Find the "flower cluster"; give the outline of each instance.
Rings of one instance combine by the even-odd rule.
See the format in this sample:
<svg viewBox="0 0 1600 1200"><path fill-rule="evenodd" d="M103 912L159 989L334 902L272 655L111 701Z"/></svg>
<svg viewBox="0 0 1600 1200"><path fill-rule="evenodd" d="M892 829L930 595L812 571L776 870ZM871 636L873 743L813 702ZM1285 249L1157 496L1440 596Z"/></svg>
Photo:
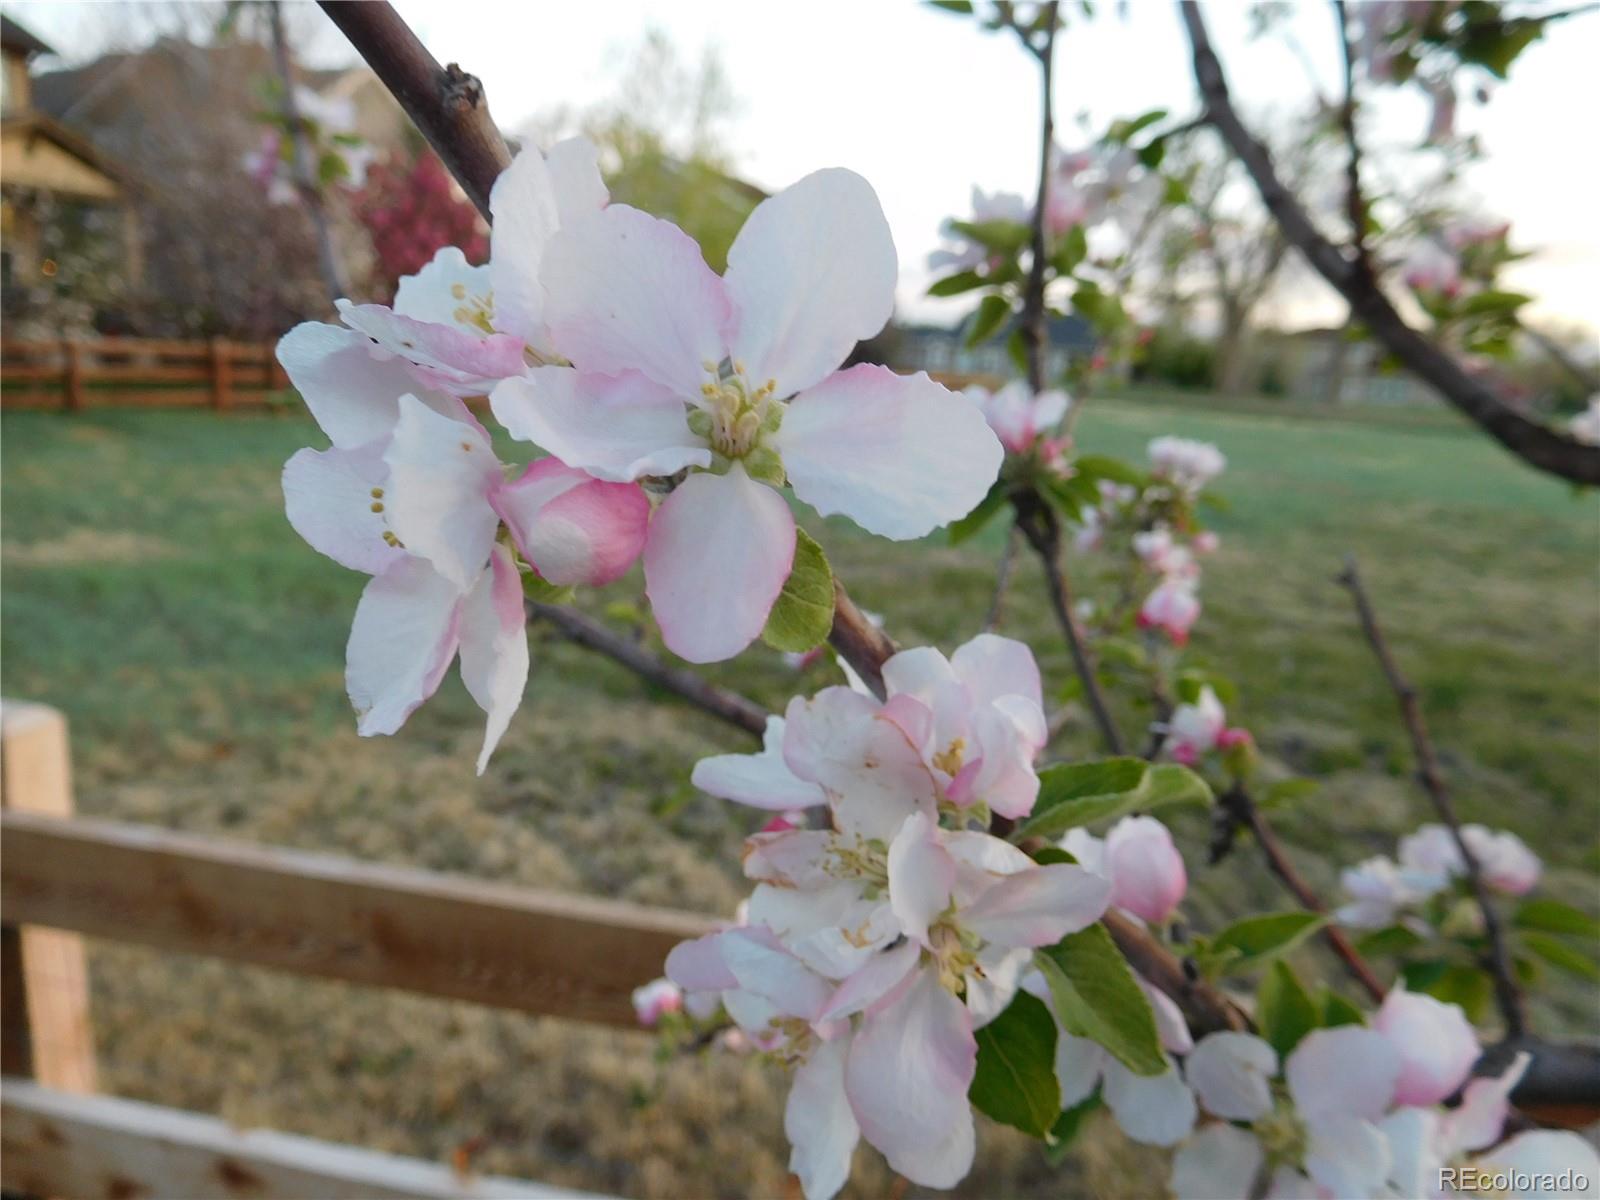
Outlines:
<svg viewBox="0 0 1600 1200"><path fill-rule="evenodd" d="M1072 153L1054 146L1045 210L1045 230L1056 239L1079 227L1088 228L1108 222L1130 238L1165 196L1166 180L1157 172L1143 166L1135 149L1109 140Z"/></svg>
<svg viewBox="0 0 1600 1200"><path fill-rule="evenodd" d="M375 153L355 132L355 108L351 100L325 97L304 87L296 87L294 93L301 134L306 140L311 158L309 168L317 186L336 183L353 190L362 187ZM257 148L243 155L242 165L247 174L263 189L272 205L294 204L299 197L295 174L295 149L287 127L287 117L273 116L271 127L264 130Z"/></svg>
<svg viewBox="0 0 1600 1200"><path fill-rule="evenodd" d="M1415 911L1466 874L1466 865L1452 832L1443 825L1430 824L1399 840L1398 861L1378 855L1344 871L1340 879L1351 900L1337 911L1337 920L1354 928L1382 928L1393 924L1403 915L1416 922ZM1523 896L1536 886L1543 871L1539 858L1515 835L1507 831L1492 831L1481 825L1471 823L1461 828L1461 838L1478 864L1485 884L1506 895Z"/></svg>
<svg viewBox="0 0 1600 1200"><path fill-rule="evenodd" d="M1251 745L1253 740L1247 729L1227 726L1225 709L1212 687L1202 684L1195 699L1178 704L1168 718L1163 750L1176 762L1193 767L1213 751L1226 752Z"/></svg>
<svg viewBox="0 0 1600 1200"><path fill-rule="evenodd" d="M1014 380L994 391L975 385L966 388L965 393L979 409L1006 452L1011 455L1026 455L1037 447L1044 462L1059 472L1064 468L1068 439L1052 434L1066 415L1072 403L1070 395L1060 389L1049 389L1035 394L1024 381Z"/></svg>
<svg viewBox="0 0 1600 1200"><path fill-rule="evenodd" d="M879 1148L896 1171L925 1186L950 1187L970 1169L975 1134L967 1093L977 1064L974 1030L1002 1012L1017 991L1033 950L1096 922L1114 895L1114 885L1097 872L1069 863L1042 864L985 830L991 814L1020 819L1032 810L1040 784L1033 763L1046 738L1038 671L1026 646L984 634L946 657L934 649L904 650L885 664L886 701L843 686L792 701L784 717L771 717L762 753L716 757L698 763L692 780L711 794L772 811L820 809L826 826L759 833L747 841L743 869L756 884L741 924L678 947L667 960L667 976L691 999L713 995L750 1041L795 1068L784 1124L807 1200L830 1197L843 1185L859 1138Z"/></svg>
<svg viewBox="0 0 1600 1200"><path fill-rule="evenodd" d="M916 538L970 510L994 482L1004 452L973 404L920 374L904 378L878 366L837 369L857 340L877 332L891 311L897 261L872 188L849 171L820 171L758 206L730 251L727 277L712 275L692 240L675 226L609 200L591 143L575 139L520 154L493 186L490 263L472 267L458 247L444 247L416 274L401 278L392 306L337 301L341 324L303 323L281 340L278 357L333 447L297 453L283 472L288 517L309 544L344 565L371 575L349 639L347 680L362 734L393 733L433 691L459 652L464 683L489 717L480 771L519 703L528 670L522 594L616 581L642 556L648 593L666 645L695 662L732 657L759 635L792 569L797 536L782 485L824 513L842 512L888 538ZM554 456L508 469L464 400L487 394L503 426Z"/></svg>
<svg viewBox="0 0 1600 1200"><path fill-rule="evenodd" d="M1432 1197L1447 1194L1440 1169L1469 1165L1558 1171L1573 1166L1594 1176L1600 1165L1593 1149L1575 1134L1526 1132L1469 1161L1468 1156L1498 1143L1508 1111L1508 1097L1526 1069L1529 1056L1520 1053L1504 1074L1467 1081L1481 1051L1475 1034L1458 1007L1397 987L1388 995L1369 1026L1350 1024L1311 1030L1283 1057L1263 1039L1243 1033L1214 1033L1200 1040L1183 1064L1185 1078L1202 1110L1218 1120L1201 1126L1173 1156L1172 1190L1179 1200L1252 1195L1272 1197ZM1466 1084L1459 1106L1449 1109L1439 1106Z"/></svg>

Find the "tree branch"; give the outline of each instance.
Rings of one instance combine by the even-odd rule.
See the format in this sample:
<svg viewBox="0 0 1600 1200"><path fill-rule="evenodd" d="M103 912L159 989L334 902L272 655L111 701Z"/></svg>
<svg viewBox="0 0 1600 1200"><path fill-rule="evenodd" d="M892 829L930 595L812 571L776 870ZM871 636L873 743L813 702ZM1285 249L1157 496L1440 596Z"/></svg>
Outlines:
<svg viewBox="0 0 1600 1200"><path fill-rule="evenodd" d="M1182 1011L1192 1034L1197 1039L1211 1032L1252 1030L1253 1025L1246 1013L1229 998L1203 980L1191 962L1177 957L1142 924L1114 909L1108 909L1102 917L1103 923L1129 964L1153 986L1170 997Z"/></svg>
<svg viewBox="0 0 1600 1200"><path fill-rule="evenodd" d="M386 0L318 0L322 8L402 106L486 220L490 220L489 197L495 179L511 161L510 151L491 117L480 81L453 63L443 68Z"/></svg>
<svg viewBox="0 0 1600 1200"><path fill-rule="evenodd" d="M530 617L548 622L566 638L579 646L605 655L649 681L672 692L719 719L759 738L764 735L768 714L762 706L743 696L710 683L691 670L667 663L642 646L618 634L603 624L568 606L529 601L526 606Z"/></svg>
<svg viewBox="0 0 1600 1200"><path fill-rule="evenodd" d="M1326 913L1326 907L1294 865L1267 819L1243 785L1237 782L1218 799L1227 820L1250 829L1272 872L1294 896L1303 909L1316 913ZM1374 1002L1381 1003L1387 990L1372 968L1359 953L1341 928L1330 923L1322 928L1321 935L1333 952Z"/></svg>
<svg viewBox="0 0 1600 1200"><path fill-rule="evenodd" d="M898 648L892 639L859 610L848 595L842 582L834 577L835 609L833 623L828 640L839 656L851 665L880 700L885 697L882 669L883 664L896 653Z"/></svg>
<svg viewBox="0 0 1600 1200"><path fill-rule="evenodd" d="M275 68L282 89L281 108L290 142L296 186L315 231L322 273L331 298L345 296L347 292L333 242L323 195L317 184L315 170L311 160L303 117L300 113L290 53L281 8L281 0L271 0L268 7Z"/></svg>
<svg viewBox="0 0 1600 1200"><path fill-rule="evenodd" d="M1359 574L1355 559L1351 556L1337 579L1352 595L1362 629L1395 696L1417 761L1419 781L1450 833L1464 864L1469 887L1483 915L1489 951L1485 965L1491 975L1508 1038L1519 1038L1526 1032L1526 1015L1523 999L1514 974L1499 913L1490 896L1479 861L1462 836L1461 823L1451 795L1439 769L1437 758L1414 688L1394 660Z"/></svg>
<svg viewBox="0 0 1600 1200"><path fill-rule="evenodd" d="M1440 347L1407 325L1373 278L1323 236L1277 176L1270 154L1246 129L1233 106L1223 69L1210 43L1203 17L1195 0L1182 0L1181 11L1193 51L1194 74L1210 121L1248 171L1263 202L1291 242L1321 276L1344 296L1352 311L1400 362L1439 392L1451 404L1512 453L1533 466L1577 483L1600 486L1600 448L1587 446L1517 412Z"/></svg>
<svg viewBox="0 0 1600 1200"><path fill-rule="evenodd" d="M1367 242L1367 208L1361 181L1361 150L1355 121L1356 101L1354 78L1354 52L1349 31L1349 16L1346 0L1334 0L1333 8L1338 29L1342 54L1344 99L1340 108L1340 123L1348 153L1346 172L1346 209L1352 232L1352 243L1355 250L1357 267L1370 280L1372 271Z"/></svg>

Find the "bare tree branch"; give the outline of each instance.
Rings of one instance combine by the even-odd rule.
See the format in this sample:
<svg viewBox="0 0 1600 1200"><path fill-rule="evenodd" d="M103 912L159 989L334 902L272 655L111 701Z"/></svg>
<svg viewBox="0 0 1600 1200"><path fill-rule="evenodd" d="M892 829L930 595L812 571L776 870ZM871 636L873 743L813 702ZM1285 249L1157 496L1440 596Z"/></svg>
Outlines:
<svg viewBox="0 0 1600 1200"><path fill-rule="evenodd" d="M1464 864L1469 887L1482 912L1489 949L1485 965L1491 975L1508 1038L1522 1037L1527 1027L1524 1002L1514 974L1499 913L1490 896L1479 861L1463 837L1453 799L1439 769L1438 760L1419 705L1416 690L1401 671L1390 650L1358 572L1356 561L1351 556L1337 579L1352 595L1362 629L1395 696L1417 761L1419 781L1449 830Z"/></svg>
<svg viewBox="0 0 1600 1200"><path fill-rule="evenodd" d="M387 0L318 0L322 8L394 96L485 218L490 220L489 195L496 177L510 163L510 151L490 115L480 82L453 63L443 69Z"/></svg>
<svg viewBox="0 0 1600 1200"><path fill-rule="evenodd" d="M620 635L603 624L570 607L530 601L526 606L530 617L547 622L573 643L611 658L647 680L670 691L719 719L759 738L764 734L768 714L762 706L743 696L710 683L691 670L667 663L644 647Z"/></svg>
<svg viewBox="0 0 1600 1200"><path fill-rule="evenodd" d="M1348 8L1345 0L1334 0L1333 6L1342 51L1344 96L1340 111L1340 123L1348 154L1346 170L1346 207L1358 269L1369 277L1373 274L1367 242L1367 207L1361 181L1361 150L1356 125L1356 97L1354 79L1355 54L1351 39Z"/></svg>
<svg viewBox="0 0 1600 1200"><path fill-rule="evenodd" d="M1204 20L1195 0L1181 0L1181 13L1191 42L1195 77L1210 121L1248 171L1264 203L1291 242L1322 277L1343 295L1353 312L1395 357L1510 452L1533 466L1577 483L1600 486L1600 448L1587 446L1517 412L1440 347L1406 324L1375 280L1319 232L1304 209L1282 184L1265 147L1245 128L1233 106L1225 75L1209 40Z"/></svg>

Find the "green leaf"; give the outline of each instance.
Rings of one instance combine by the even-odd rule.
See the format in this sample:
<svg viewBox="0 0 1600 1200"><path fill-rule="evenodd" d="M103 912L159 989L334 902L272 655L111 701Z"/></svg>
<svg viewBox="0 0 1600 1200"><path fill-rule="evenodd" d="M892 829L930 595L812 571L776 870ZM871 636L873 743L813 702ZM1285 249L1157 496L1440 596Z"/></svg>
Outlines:
<svg viewBox="0 0 1600 1200"><path fill-rule="evenodd" d="M569 603L573 597L575 589L571 586L554 585L532 570L521 572L521 577L524 594L528 599L540 603L556 605Z"/></svg>
<svg viewBox="0 0 1600 1200"><path fill-rule="evenodd" d="M1143 785L1149 766L1143 759L1122 757L1082 763L1053 765L1039 772L1040 790L1032 813L1014 832L1015 841L1030 837L1054 837L1070 829L1114 812L1125 798Z"/></svg>
<svg viewBox="0 0 1600 1200"><path fill-rule="evenodd" d="M957 295L984 286L989 282L987 278L972 270L963 270L935 281L928 289L928 296L947 297Z"/></svg>
<svg viewBox="0 0 1600 1200"><path fill-rule="evenodd" d="M1140 131L1164 119L1168 114L1167 109L1152 109L1132 119L1123 119L1115 121L1110 127L1107 134L1107 139L1125 144Z"/></svg>
<svg viewBox="0 0 1600 1200"><path fill-rule="evenodd" d="M970 15L974 12L971 0L928 0L929 6L960 15Z"/></svg>
<svg viewBox="0 0 1600 1200"><path fill-rule="evenodd" d="M1046 845L1033 852L1031 856L1035 862L1041 865L1061 864L1074 865L1079 861L1074 855L1060 847L1052 845Z"/></svg>
<svg viewBox="0 0 1600 1200"><path fill-rule="evenodd" d="M1020 373L1026 373L1028 368L1026 343L1020 326L1012 331L1006 342L1006 351L1015 369Z"/></svg>
<svg viewBox="0 0 1600 1200"><path fill-rule="evenodd" d="M1315 794L1321 785L1316 780L1301 778L1291 778L1278 781L1268 787L1258 802L1258 807L1264 810L1274 810L1286 807L1297 801Z"/></svg>
<svg viewBox="0 0 1600 1200"><path fill-rule="evenodd" d="M1327 1028L1345 1025L1366 1025L1365 1016L1355 1004L1324 985L1319 991L1319 1006L1322 1015L1321 1026Z"/></svg>
<svg viewBox="0 0 1600 1200"><path fill-rule="evenodd" d="M1495 290L1489 290L1466 297L1459 305L1457 311L1463 315L1510 314L1531 301L1532 297L1524 294Z"/></svg>
<svg viewBox="0 0 1600 1200"><path fill-rule="evenodd" d="M1416 933L1400 925L1394 925L1375 930L1360 937L1356 944L1358 951L1364 956L1387 956L1407 953L1423 943L1423 939Z"/></svg>
<svg viewBox="0 0 1600 1200"><path fill-rule="evenodd" d="M1083 455L1074 460L1073 465L1077 473L1095 480L1103 479L1118 483L1141 488L1149 481L1147 475L1124 461L1106 455Z"/></svg>
<svg viewBox="0 0 1600 1200"><path fill-rule="evenodd" d="M950 221L949 228L953 231L961 234L991 250L1003 254L1016 253L1027 245L1031 236L1031 231L1028 225L1018 222L1000 219L978 222Z"/></svg>
<svg viewBox="0 0 1600 1200"><path fill-rule="evenodd" d="M1059 1166L1091 1117L1104 1106L1097 1090L1085 1100L1061 1113L1051 1131L1051 1141L1044 1151L1047 1161L1054 1166Z"/></svg>
<svg viewBox="0 0 1600 1200"><path fill-rule="evenodd" d="M1082 225L1075 225L1059 241L1051 258L1051 264L1060 276L1070 276L1087 256L1087 240L1086 233Z"/></svg>
<svg viewBox="0 0 1600 1200"><path fill-rule="evenodd" d="M1319 1009L1287 964L1277 961L1264 975L1258 988L1256 1018L1260 1033L1282 1057L1287 1056L1303 1037L1319 1024Z"/></svg>
<svg viewBox="0 0 1600 1200"><path fill-rule="evenodd" d="M965 341L965 345L970 348L992 336L1004 323L1011 314L1010 302L1002 295L990 294L983 297L976 311L972 316Z"/></svg>
<svg viewBox="0 0 1600 1200"><path fill-rule="evenodd" d="M1413 985L1410 968L1406 968L1407 988L1422 991L1444 1002L1457 1004L1471 1021L1475 1022L1481 1019L1488 1010L1493 990L1493 983L1488 973L1478 968L1461 965L1449 965L1422 984Z"/></svg>
<svg viewBox="0 0 1600 1200"><path fill-rule="evenodd" d="M1035 961L1048 982L1056 1015L1068 1032L1097 1042L1137 1075L1161 1075L1167 1068L1150 1004L1104 925L1097 923L1035 954Z"/></svg>
<svg viewBox="0 0 1600 1200"><path fill-rule="evenodd" d="M1522 932L1520 939L1525 948L1559 969L1591 981L1600 981L1600 966L1591 957L1550 935L1537 932Z"/></svg>
<svg viewBox="0 0 1600 1200"><path fill-rule="evenodd" d="M1142 165L1151 170L1156 170L1164 159L1166 148L1166 139L1159 136L1138 149L1137 156Z"/></svg>
<svg viewBox="0 0 1600 1200"><path fill-rule="evenodd" d="M826 639L831 628L834 610L834 585L830 567L822 548L803 530L797 528L794 560L790 574L769 616L761 637L766 644L781 651L806 652Z"/></svg>
<svg viewBox="0 0 1600 1200"><path fill-rule="evenodd" d="M1223 973L1237 973L1255 968L1293 949L1328 921L1325 915L1298 911L1266 914L1245 918L1225 928L1212 939L1211 954L1216 957Z"/></svg>
<svg viewBox="0 0 1600 1200"><path fill-rule="evenodd" d="M982 500L966 515L951 523L947 528L949 540L952 545L963 543L979 532L993 519L1008 502L1010 491L1009 484L997 480Z"/></svg>
<svg viewBox="0 0 1600 1200"><path fill-rule="evenodd" d="M1040 771L1040 792L1031 816L1014 830L1012 838L1018 841L1033 837L1054 838L1071 828L1140 811L1186 803L1207 805L1213 800L1212 790L1198 774L1177 764L1150 764L1141 759L1126 757L1071 764L1057 764Z"/></svg>
<svg viewBox="0 0 1600 1200"><path fill-rule="evenodd" d="M1049 1135L1061 1112L1060 1093L1054 1070L1057 1028L1045 1005L1031 994L1019 990L1008 1007L995 1019L976 1032L977 1050L976 1070L969 1091L969 1099L978 1110L993 1119L1041 1139Z"/></svg>
<svg viewBox="0 0 1600 1200"><path fill-rule="evenodd" d="M1569 905L1552 899L1535 899L1522 902L1511 919L1513 925L1521 929L1572 935L1594 939L1600 937L1600 921Z"/></svg>

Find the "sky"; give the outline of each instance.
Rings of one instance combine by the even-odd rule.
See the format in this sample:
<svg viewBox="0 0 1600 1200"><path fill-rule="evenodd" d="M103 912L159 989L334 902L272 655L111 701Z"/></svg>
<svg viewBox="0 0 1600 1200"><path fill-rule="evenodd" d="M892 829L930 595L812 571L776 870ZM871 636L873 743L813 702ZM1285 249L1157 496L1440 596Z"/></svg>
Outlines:
<svg viewBox="0 0 1600 1200"><path fill-rule="evenodd" d="M1037 180L1038 71L1015 40L909 0L612 0L593 4L556 0L398 0L396 6L441 62L456 61L483 80L496 120L513 130L561 105L579 109L615 95L626 63L646 28L662 28L689 61L715 46L740 106L726 133L737 173L772 191L822 166L847 166L866 176L878 192L900 253L900 311L913 319L956 320L967 304L926 300L926 259L945 217L966 213L972 185L1031 194ZM1480 136L1488 154L1467 180L1484 213L1513 221L1515 243L1536 253L1505 278L1508 285L1536 296L1530 316L1600 330L1600 222L1596 222L1594 154L1580 143L1600 106L1600 12L1563 21L1524 54L1487 106L1465 105L1459 126ZM1056 121L1069 136L1080 114L1101 129L1113 119L1160 107L1181 115L1196 112L1187 46L1174 5L1164 0L1129 0L1122 20L1104 3L1096 21L1073 23L1058 40ZM1307 65L1278 38L1249 41L1243 0L1210 0L1205 11L1240 106L1254 113L1303 107L1311 96ZM109 4L14 3L6 10L76 62L102 49L116 26ZM1296 3L1289 26L1321 84L1331 92L1339 62L1330 4ZM1389 93L1377 108L1376 140L1418 141L1427 119L1421 97ZM1343 305L1310 279L1277 301L1276 324L1338 321ZM304 60L318 66L346 60L350 49L321 14L297 5Z"/></svg>

